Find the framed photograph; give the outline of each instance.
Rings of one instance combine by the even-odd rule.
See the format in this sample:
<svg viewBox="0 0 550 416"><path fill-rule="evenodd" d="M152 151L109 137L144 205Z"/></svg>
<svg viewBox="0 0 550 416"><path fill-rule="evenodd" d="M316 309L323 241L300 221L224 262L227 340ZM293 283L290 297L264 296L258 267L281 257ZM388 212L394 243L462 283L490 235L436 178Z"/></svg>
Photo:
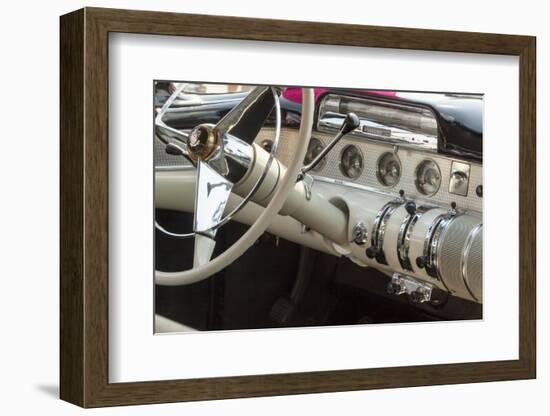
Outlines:
<svg viewBox="0 0 550 416"><path fill-rule="evenodd" d="M535 37L106 9L86 8L61 16L61 305L61 399L89 407L525 379L536 377L535 288L536 216Z"/></svg>

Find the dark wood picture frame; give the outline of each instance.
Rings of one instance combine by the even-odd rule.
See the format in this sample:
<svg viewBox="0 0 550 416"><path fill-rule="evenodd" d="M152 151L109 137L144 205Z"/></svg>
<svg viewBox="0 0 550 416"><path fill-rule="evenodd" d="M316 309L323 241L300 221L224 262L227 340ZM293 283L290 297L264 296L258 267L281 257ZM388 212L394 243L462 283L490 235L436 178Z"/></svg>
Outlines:
<svg viewBox="0 0 550 416"><path fill-rule="evenodd" d="M536 372L536 140L535 135L536 115L536 38L523 36L427 30L214 16L91 8L85 8L63 16L60 20L60 119L61 147L60 210L60 395L62 399L84 407L89 407L324 392L536 378ZM109 383L108 375L108 39L109 32L115 32L322 44L510 55L519 56L519 152L520 158L519 257L519 359L515 360L281 374L127 383Z"/></svg>

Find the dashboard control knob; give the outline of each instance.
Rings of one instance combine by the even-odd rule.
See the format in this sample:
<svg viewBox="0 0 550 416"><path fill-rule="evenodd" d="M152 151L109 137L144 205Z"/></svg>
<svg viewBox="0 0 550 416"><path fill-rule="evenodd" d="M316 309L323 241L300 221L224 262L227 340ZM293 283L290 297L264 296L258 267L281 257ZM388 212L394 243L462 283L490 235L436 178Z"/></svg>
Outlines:
<svg viewBox="0 0 550 416"><path fill-rule="evenodd" d="M374 246L371 246L366 249L366 256L371 259L374 259L379 251L379 249Z"/></svg>
<svg viewBox="0 0 550 416"><path fill-rule="evenodd" d="M366 249L366 256L370 259L375 259L378 263L383 264L387 264L386 258L383 250L374 246L372 246Z"/></svg>
<svg viewBox="0 0 550 416"><path fill-rule="evenodd" d="M360 126L360 120L358 116L354 113L349 112L346 116L342 125L340 131L343 135L347 134L354 130Z"/></svg>
<svg viewBox="0 0 550 416"><path fill-rule="evenodd" d="M409 201L405 204L405 208L408 214L412 216L413 215L416 213L416 208L417 210L416 203L413 201Z"/></svg>
<svg viewBox="0 0 550 416"><path fill-rule="evenodd" d="M381 264L387 264L386 258L383 250L382 249L378 249L378 250L375 257L376 261Z"/></svg>
<svg viewBox="0 0 550 416"><path fill-rule="evenodd" d="M415 304L419 304L423 303L427 301L427 298L425 293L419 290L415 290L410 293L409 296L410 301Z"/></svg>
<svg viewBox="0 0 550 416"><path fill-rule="evenodd" d="M416 265L420 268L425 268L427 265L428 261L428 257L424 255L416 258Z"/></svg>
<svg viewBox="0 0 550 416"><path fill-rule="evenodd" d="M404 292L404 290L401 284L396 282L392 282L394 281L390 282L389 282L386 288L387 293L391 295L398 295Z"/></svg>
<svg viewBox="0 0 550 416"><path fill-rule="evenodd" d="M365 244L367 242L368 236L367 228L363 222L358 222L354 227L352 232L353 236L353 240L356 244L361 245Z"/></svg>
<svg viewBox="0 0 550 416"><path fill-rule="evenodd" d="M476 194L478 197L482 197L483 195L483 187L482 185L478 185L476 188Z"/></svg>

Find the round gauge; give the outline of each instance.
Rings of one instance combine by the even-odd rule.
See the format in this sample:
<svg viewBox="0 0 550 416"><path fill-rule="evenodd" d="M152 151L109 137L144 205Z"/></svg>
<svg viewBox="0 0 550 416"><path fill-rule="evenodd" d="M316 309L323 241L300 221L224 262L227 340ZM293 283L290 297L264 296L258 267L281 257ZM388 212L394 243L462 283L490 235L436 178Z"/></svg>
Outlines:
<svg viewBox="0 0 550 416"><path fill-rule="evenodd" d="M416 170L416 186L419 192L425 195L430 196L436 193L440 187L441 181L441 173L439 167L435 161L429 160L425 160L419 164Z"/></svg>
<svg viewBox="0 0 550 416"><path fill-rule="evenodd" d="M323 143L319 139L311 138L304 160L304 164L307 165L313 161L320 153L324 147ZM322 170L326 163L326 156L311 170L316 171Z"/></svg>
<svg viewBox="0 0 550 416"><path fill-rule="evenodd" d="M341 154L340 169L343 175L349 178L354 179L358 178L361 174L363 170L363 157L361 152L356 146L352 145L347 145L343 150Z"/></svg>
<svg viewBox="0 0 550 416"><path fill-rule="evenodd" d="M401 164L399 160L395 154L391 152L386 152L379 157L377 164L377 177L380 183L385 186L392 187L398 183L400 179L401 173Z"/></svg>

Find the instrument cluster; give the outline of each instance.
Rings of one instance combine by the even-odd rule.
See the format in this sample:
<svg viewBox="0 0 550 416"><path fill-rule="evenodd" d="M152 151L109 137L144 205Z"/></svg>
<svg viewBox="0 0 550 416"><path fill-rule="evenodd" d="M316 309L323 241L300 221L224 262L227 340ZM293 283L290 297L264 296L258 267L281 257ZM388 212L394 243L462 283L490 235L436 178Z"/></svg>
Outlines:
<svg viewBox="0 0 550 416"><path fill-rule="evenodd" d="M431 159L425 159L417 166L414 179L416 188L421 195L430 196L435 194L439 190L442 178L441 171L437 162ZM379 184L390 189L400 183L402 168L401 161L395 152L391 151L386 151L378 159L376 165L376 176ZM356 179L363 173L364 165L364 157L360 148L352 144L347 144L341 152L339 158L339 168L343 176L350 179ZM321 151L325 147L318 138L312 138L305 160L305 164L310 163ZM322 170L326 164L326 157L322 162L313 169L318 172Z"/></svg>
<svg viewBox="0 0 550 416"><path fill-rule="evenodd" d="M363 187L397 195L402 190L409 196L427 200L442 205L449 205L453 202L464 208L482 212L482 194L478 189L482 183L482 167L480 163L460 161L434 152L395 145L389 145L378 142L355 138L344 138L335 147L311 173L317 179L358 188ZM330 141L330 136L321 132L316 132L311 140L305 162L307 163L315 158Z"/></svg>

